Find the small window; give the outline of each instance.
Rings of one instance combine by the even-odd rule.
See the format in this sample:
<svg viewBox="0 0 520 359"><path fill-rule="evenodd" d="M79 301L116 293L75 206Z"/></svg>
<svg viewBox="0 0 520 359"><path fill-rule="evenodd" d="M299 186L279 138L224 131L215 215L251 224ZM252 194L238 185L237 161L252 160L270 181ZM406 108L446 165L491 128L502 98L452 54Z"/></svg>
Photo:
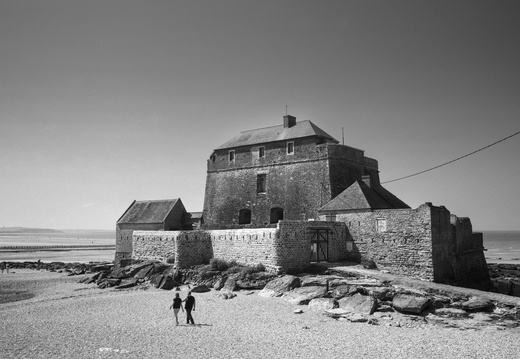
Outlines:
<svg viewBox="0 0 520 359"><path fill-rule="evenodd" d="M241 209L239 212L239 224L250 224L251 222L251 210L249 209Z"/></svg>
<svg viewBox="0 0 520 359"><path fill-rule="evenodd" d="M262 146L260 147L259 148L259 158L261 158L265 157L265 148L266 147Z"/></svg>
<svg viewBox="0 0 520 359"><path fill-rule="evenodd" d="M275 224L279 222L277 221L283 220L284 215L283 213L283 209L278 207L274 207L276 208L272 208L270 212L270 224Z"/></svg>
<svg viewBox="0 0 520 359"><path fill-rule="evenodd" d="M326 221L329 222L335 222L336 220L336 214L328 213L330 214L326 214Z"/></svg>
<svg viewBox="0 0 520 359"><path fill-rule="evenodd" d="M377 232L382 233L387 231L387 220L385 219L377 219L376 224L377 228Z"/></svg>
<svg viewBox="0 0 520 359"><path fill-rule="evenodd" d="M212 155L212 162L215 162L216 160L216 155L214 155L216 154Z"/></svg>
<svg viewBox="0 0 520 359"><path fill-rule="evenodd" d="M294 142L287 142L287 154L290 155L294 154Z"/></svg>
<svg viewBox="0 0 520 359"><path fill-rule="evenodd" d="M257 177L257 193L265 193L266 191L266 174L258 174Z"/></svg>
<svg viewBox="0 0 520 359"><path fill-rule="evenodd" d="M230 150L229 153L229 162L234 162L235 160L235 152L234 150Z"/></svg>

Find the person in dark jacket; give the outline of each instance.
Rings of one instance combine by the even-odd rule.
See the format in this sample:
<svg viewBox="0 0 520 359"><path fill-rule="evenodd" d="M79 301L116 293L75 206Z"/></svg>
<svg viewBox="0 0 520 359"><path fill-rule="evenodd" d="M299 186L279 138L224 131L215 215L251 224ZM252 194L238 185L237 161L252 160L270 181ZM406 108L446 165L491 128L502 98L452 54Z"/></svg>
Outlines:
<svg viewBox="0 0 520 359"><path fill-rule="evenodd" d="M192 316L191 313L192 310L195 311L195 299L191 294L191 290L183 301L187 303L185 303L185 307L187 318L187 324L195 324Z"/></svg>
<svg viewBox="0 0 520 359"><path fill-rule="evenodd" d="M178 318L178 314L179 312L182 308L182 301L178 293L176 293L172 304L170 308L174 310L174 315L176 322L176 327L179 323Z"/></svg>

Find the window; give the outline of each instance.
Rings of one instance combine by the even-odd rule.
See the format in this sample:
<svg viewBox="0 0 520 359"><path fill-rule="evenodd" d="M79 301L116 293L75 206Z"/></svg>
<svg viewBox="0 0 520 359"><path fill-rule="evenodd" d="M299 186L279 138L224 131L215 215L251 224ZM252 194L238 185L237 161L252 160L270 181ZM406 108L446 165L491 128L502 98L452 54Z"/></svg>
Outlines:
<svg viewBox="0 0 520 359"><path fill-rule="evenodd" d="M266 174L258 174L257 177L257 193L265 193L266 191Z"/></svg>
<svg viewBox="0 0 520 359"><path fill-rule="evenodd" d="M385 219L377 219L376 224L377 228L377 232L382 233L387 231L387 220Z"/></svg>
<svg viewBox="0 0 520 359"><path fill-rule="evenodd" d="M336 220L336 214L328 213L330 214L326 214L326 221L329 222L335 222Z"/></svg>
<svg viewBox="0 0 520 359"><path fill-rule="evenodd" d="M229 162L234 162L235 160L235 152L234 150L230 150L229 153Z"/></svg>
<svg viewBox="0 0 520 359"><path fill-rule="evenodd" d="M251 222L251 210L249 209L241 209L239 212L239 224L250 224Z"/></svg>
<svg viewBox="0 0 520 359"><path fill-rule="evenodd" d="M278 221L283 220L283 209L278 207L274 207L276 208L272 208L270 214L270 223L273 224L278 223Z"/></svg>
<svg viewBox="0 0 520 359"><path fill-rule="evenodd" d="M261 158L265 157L265 148L266 147L262 146L260 147L259 148L259 158Z"/></svg>
<svg viewBox="0 0 520 359"><path fill-rule="evenodd" d="M212 156L212 162L215 162L216 160L216 156L214 153Z"/></svg>
<svg viewBox="0 0 520 359"><path fill-rule="evenodd" d="M294 142L287 142L287 154L290 155L294 154Z"/></svg>

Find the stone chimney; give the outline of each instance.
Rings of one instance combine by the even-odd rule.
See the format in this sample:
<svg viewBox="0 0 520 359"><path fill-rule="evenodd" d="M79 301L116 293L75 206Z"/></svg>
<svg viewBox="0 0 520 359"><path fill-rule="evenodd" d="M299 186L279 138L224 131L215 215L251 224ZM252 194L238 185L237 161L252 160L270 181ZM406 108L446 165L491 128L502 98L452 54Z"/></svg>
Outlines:
<svg viewBox="0 0 520 359"><path fill-rule="evenodd" d="M284 123L283 121L284 128L288 128L292 127L296 125L296 117L289 115L285 115L284 118Z"/></svg>
<svg viewBox="0 0 520 359"><path fill-rule="evenodd" d="M362 177L362 181L369 187L371 187L371 179L370 175L363 175Z"/></svg>

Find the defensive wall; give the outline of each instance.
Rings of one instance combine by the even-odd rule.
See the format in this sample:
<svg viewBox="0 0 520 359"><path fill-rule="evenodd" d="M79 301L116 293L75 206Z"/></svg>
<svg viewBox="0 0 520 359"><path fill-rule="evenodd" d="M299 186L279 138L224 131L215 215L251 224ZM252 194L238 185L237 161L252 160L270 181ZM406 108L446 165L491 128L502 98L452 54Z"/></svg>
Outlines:
<svg viewBox="0 0 520 359"><path fill-rule="evenodd" d="M217 230L171 231L134 231L132 243L132 259L152 259L165 261L172 256L178 268L183 268L200 264L208 263L211 258L217 258L227 260L234 260L242 264L263 264L268 270L277 272L283 270L301 270L310 264L312 232L308 228L323 227L329 228L329 261L338 261L346 259L346 248L345 243L346 229L343 223L292 221L285 220L278 223L277 228L260 228Z"/></svg>
<svg viewBox="0 0 520 359"><path fill-rule="evenodd" d="M489 289L490 281L485 259L481 233L473 233L470 220L452 215L444 206L436 207L429 202L413 209L376 210L370 212L344 213L336 215L336 221L345 223L348 229L347 238L348 260L357 261L364 257L374 260L380 269L386 269L395 274L418 277L437 282L484 289Z"/></svg>

